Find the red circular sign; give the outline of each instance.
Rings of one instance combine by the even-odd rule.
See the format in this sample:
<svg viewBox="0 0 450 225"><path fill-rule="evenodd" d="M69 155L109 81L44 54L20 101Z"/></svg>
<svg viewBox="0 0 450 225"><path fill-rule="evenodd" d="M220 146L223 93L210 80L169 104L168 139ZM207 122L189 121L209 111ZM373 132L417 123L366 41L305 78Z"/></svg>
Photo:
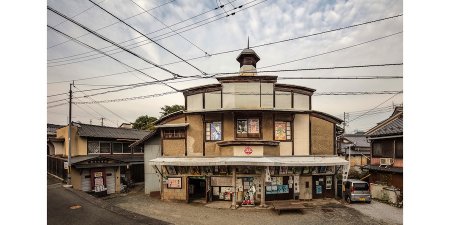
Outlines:
<svg viewBox="0 0 450 225"><path fill-rule="evenodd" d="M247 146L246 148L245 146L244 153L248 155L252 154L253 151L251 147Z"/></svg>

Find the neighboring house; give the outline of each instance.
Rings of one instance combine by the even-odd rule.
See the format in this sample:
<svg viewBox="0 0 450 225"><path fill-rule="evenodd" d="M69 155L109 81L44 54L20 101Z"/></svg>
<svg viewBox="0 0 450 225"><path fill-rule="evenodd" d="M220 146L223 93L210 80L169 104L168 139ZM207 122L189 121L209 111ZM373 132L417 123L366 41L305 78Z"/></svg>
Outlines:
<svg viewBox="0 0 450 225"><path fill-rule="evenodd" d="M364 134L365 133L356 133L354 134L343 134L340 138L340 144L338 152L338 156L339 155L343 156L346 160L350 161L351 167L359 167L364 166L370 163L370 153L371 155L370 147L370 143Z"/></svg>
<svg viewBox="0 0 450 225"><path fill-rule="evenodd" d="M396 107L392 115L387 119L379 123L365 133L371 143L371 164L364 167L364 168L368 169L370 173L369 179L371 183L377 183L395 187L403 190L403 107Z"/></svg>
<svg viewBox="0 0 450 225"><path fill-rule="evenodd" d="M63 142L64 144L64 139L60 138L56 138L56 130L62 127L64 127L63 125L49 124L47 124L47 155L63 155L64 153L64 147Z"/></svg>
<svg viewBox="0 0 450 225"><path fill-rule="evenodd" d="M121 184L133 180L133 182L144 182L143 153L143 149L136 148L134 149L130 148L130 144L146 136L149 132L134 129L109 127L77 123L73 123L71 139L72 144L71 153L71 166L70 171L71 179L71 183L75 189L86 191L102 191L106 190L107 194L120 192ZM68 161L68 126L56 129L56 138L63 141L64 150L62 155L59 156L59 161Z"/></svg>
<svg viewBox="0 0 450 225"><path fill-rule="evenodd" d="M349 162L337 156L336 149L336 125L343 121L328 114L311 109L311 97L315 90L307 87L277 83L277 76L257 76L256 65L260 57L252 50L247 48L241 52L237 59L240 64L240 72L239 76L216 77L219 83L192 88L183 91L185 98L185 110L168 115L155 122L156 131L132 145L145 146L145 164L152 166L155 171L147 171L159 173L162 178L159 184L162 199L168 200L193 201L230 201L230 205L258 203L265 206L265 201L296 199L306 199L336 197L336 175Z"/></svg>

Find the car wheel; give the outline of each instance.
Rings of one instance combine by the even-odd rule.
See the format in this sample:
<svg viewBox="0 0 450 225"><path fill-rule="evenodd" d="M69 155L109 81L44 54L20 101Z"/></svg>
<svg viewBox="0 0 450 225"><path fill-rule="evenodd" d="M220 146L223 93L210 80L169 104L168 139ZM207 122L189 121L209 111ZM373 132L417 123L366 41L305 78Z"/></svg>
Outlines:
<svg viewBox="0 0 450 225"><path fill-rule="evenodd" d="M370 202L372 201L367 201L368 204L372 203Z"/></svg>
<svg viewBox="0 0 450 225"><path fill-rule="evenodd" d="M346 199L347 203L351 204L352 202L350 196L346 196L348 197Z"/></svg>

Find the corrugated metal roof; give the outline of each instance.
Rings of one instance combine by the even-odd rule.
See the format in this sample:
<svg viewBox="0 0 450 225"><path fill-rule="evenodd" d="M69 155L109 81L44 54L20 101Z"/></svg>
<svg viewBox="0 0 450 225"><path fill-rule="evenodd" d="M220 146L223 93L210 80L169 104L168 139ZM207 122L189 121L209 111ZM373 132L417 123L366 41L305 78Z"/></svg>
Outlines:
<svg viewBox="0 0 450 225"><path fill-rule="evenodd" d="M78 132L79 136L86 137L112 138L121 139L127 139L138 140L144 137L151 132L141 130L124 128L110 127L94 125L83 124L79 123L74 123L74 125L78 126Z"/></svg>
<svg viewBox="0 0 450 225"><path fill-rule="evenodd" d="M227 165L236 165L259 166L321 166L344 165L348 165L348 161L337 156L284 156L280 157L162 157L150 160L147 162L151 165L162 165L185 166L204 166Z"/></svg>

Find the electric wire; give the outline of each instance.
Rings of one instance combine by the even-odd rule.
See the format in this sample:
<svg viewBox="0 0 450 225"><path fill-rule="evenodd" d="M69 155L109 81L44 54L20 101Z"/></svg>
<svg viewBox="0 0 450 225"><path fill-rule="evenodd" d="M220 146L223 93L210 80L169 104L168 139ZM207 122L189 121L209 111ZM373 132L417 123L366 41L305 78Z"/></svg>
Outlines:
<svg viewBox="0 0 450 225"><path fill-rule="evenodd" d="M114 23L104 26L95 30L96 31L98 31L114 25L120 23L118 22L114 22ZM150 9L147 11L150 11L165 5L169 3L173 2L176 0L172 0L170 1L165 3ZM68 40L63 42L62 42L49 47L48 49L64 44L71 41L72 40ZM146 12L142 12L137 14L136 14L125 19L126 20L133 18ZM75 38L79 38L87 35L91 33L88 33L90 32L86 33ZM49 59L46 61L51 61L56 59ZM66 22L68 20L62 20L64 21L59 24ZM96 6L92 6L88 9L95 7ZM75 17L70 17L72 18L76 17L74 16ZM54 26L55 27L58 25Z"/></svg>
<svg viewBox="0 0 450 225"><path fill-rule="evenodd" d="M373 108L369 110L365 113L361 114L363 115L358 116L355 118L351 120L350 119L348 123L352 122L362 117L371 111L377 108L388 101L396 96L401 93L403 93L403 91L399 91L397 92L393 95Z"/></svg>
<svg viewBox="0 0 450 225"><path fill-rule="evenodd" d="M184 59L170 50L160 44L143 33L132 26L109 11L99 5L91 0L89 0L90 2L102 10L121 22L121 23L125 24L125 25L141 35L158 46L184 62L188 65L192 67L198 71L203 74L207 74L205 72L201 70L197 67L188 62Z"/></svg>
<svg viewBox="0 0 450 225"><path fill-rule="evenodd" d="M150 75L125 63L105 53L100 50L93 47L85 43L78 40L74 39L75 42L79 44L89 48L94 49L109 57L119 63L136 71L165 85L169 87L174 90L178 90L177 89L169 85L164 83L165 82L160 81L156 78ZM55 28L48 25L47 25L48 27L62 35L68 38L74 38L69 35Z"/></svg>

